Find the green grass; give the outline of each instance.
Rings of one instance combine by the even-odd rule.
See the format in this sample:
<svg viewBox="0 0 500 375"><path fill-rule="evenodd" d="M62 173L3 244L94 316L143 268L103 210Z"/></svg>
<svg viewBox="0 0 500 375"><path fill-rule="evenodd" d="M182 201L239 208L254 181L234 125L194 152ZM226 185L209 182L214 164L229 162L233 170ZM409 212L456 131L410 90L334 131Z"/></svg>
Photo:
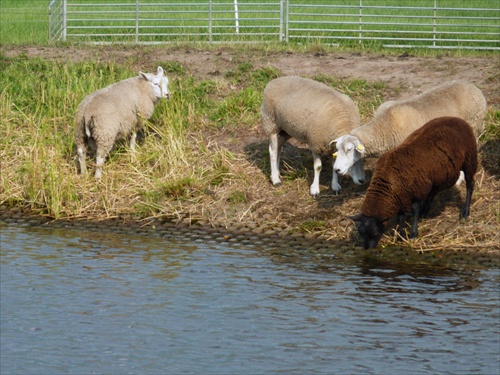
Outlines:
<svg viewBox="0 0 500 375"><path fill-rule="evenodd" d="M84 177L76 174L76 160L73 143L74 124L73 119L78 104L87 94L115 82L137 74L130 65L92 60L81 62L56 62L38 58L28 58L22 54L15 58L0 55L0 115L3 119L0 128L0 152L2 156L2 173L0 183L0 204L25 206L55 217L75 217L113 212L131 212L142 215L175 211L174 206L196 202L202 198L205 191L225 187L239 181L246 187L250 183L246 171L238 167L241 163L238 156L225 149L206 144L203 136L207 131L216 134L220 131L236 132L254 127L259 123L262 92L268 81L282 74L274 68L257 68L243 61L225 78L201 79L194 77L176 62L162 61L162 65L170 79L171 98L158 104L134 159L125 143L119 143L106 163L102 183L95 184L92 172L93 161L89 161L89 174ZM346 81L334 80L319 76L318 79L341 91L348 93L364 104L359 107L367 113L377 106L385 86L360 80ZM243 202L247 199L241 192L228 195L227 200L234 203Z"/></svg>
<svg viewBox="0 0 500 375"><path fill-rule="evenodd" d="M50 0L0 0L0 44L47 44L49 39L49 13L48 9Z"/></svg>

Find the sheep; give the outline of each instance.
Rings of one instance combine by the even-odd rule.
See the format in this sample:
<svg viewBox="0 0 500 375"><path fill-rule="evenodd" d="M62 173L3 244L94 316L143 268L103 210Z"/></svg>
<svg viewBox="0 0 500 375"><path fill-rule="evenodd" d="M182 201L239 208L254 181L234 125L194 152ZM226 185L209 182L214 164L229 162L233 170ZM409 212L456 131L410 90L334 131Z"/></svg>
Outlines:
<svg viewBox="0 0 500 375"><path fill-rule="evenodd" d="M343 175L348 173L350 167L357 163L362 163L363 157L379 154L399 145L407 136L433 118L444 116L453 116L461 118L470 123L477 137L483 130L483 123L487 108L487 102L481 91L475 85L462 81L453 81L425 92L417 96L404 100L386 102L381 105L372 120L366 124L354 129L348 135L343 135L335 140L337 150L334 168L337 173ZM457 185L462 181L458 180Z"/></svg>
<svg viewBox="0 0 500 375"><path fill-rule="evenodd" d="M152 115L159 98L169 98L168 79L164 74L162 67L157 67L157 74L139 72L139 76L129 78L94 92L85 97L79 105L75 118L76 127L74 141L77 151L80 168L80 173L85 174L86 170L86 164L85 160L88 146L96 153L96 165L95 178L100 179L102 175L102 168L105 160L116 141L130 137L130 150L134 152L137 133L141 128L143 119L149 119Z"/></svg>
<svg viewBox="0 0 500 375"><path fill-rule="evenodd" d="M386 221L397 214L399 221L399 231L403 227L405 211L411 210L413 219L410 238L418 237L418 216L424 217L429 210L431 202L436 194L453 186L462 170L464 174L466 183L466 198L460 215L464 220L469 216L471 198L474 187L474 178L478 165L477 141L472 128L465 120L455 117L440 117L430 121L414 132L399 146L381 155L376 164L373 176L362 205L361 214L348 217L358 224L359 233L363 236L365 249L376 247L383 234Z"/></svg>
<svg viewBox="0 0 500 375"><path fill-rule="evenodd" d="M296 76L285 76L270 81L264 89L261 113L261 123L263 131L269 138L269 149L271 169L271 181L274 186L280 186L279 165L282 146L289 138L294 138L303 143L307 144L313 155L314 178L310 188L310 194L313 198L319 195L319 175L322 168L321 155L326 154L331 154L333 146L332 140L340 135L350 131L360 124L359 113L355 104L348 96L336 91L325 84L309 79ZM362 165L355 164L348 170L356 184L362 184L365 177ZM334 170L331 185L334 192L338 192L341 188L337 175Z"/></svg>

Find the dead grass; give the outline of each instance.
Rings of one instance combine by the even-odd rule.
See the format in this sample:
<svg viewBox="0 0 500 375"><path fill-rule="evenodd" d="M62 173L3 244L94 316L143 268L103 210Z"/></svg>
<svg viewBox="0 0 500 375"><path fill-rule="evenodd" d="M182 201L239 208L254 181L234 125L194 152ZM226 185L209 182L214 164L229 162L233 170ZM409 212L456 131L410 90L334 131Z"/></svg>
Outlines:
<svg viewBox="0 0 500 375"><path fill-rule="evenodd" d="M329 188L331 177L330 163L325 158L321 179L321 193L318 199L311 199L308 193L312 177L312 156L305 146L293 141L285 145L282 160L283 186L274 188L269 181L269 160L267 141L260 129L254 93L239 92L252 85L256 92L266 79L278 72L318 77L346 90L360 103L365 121L379 102L415 89L406 83L408 66L404 61L339 54L332 57L297 55L276 52L261 57L262 61L236 66L233 61L246 61L248 55L233 51L195 52L172 51L182 64L171 60L168 53L156 59L157 50L109 50L99 52L102 59L122 59L126 64L134 54L137 67L155 59L176 69L171 72L172 82L177 85L179 100L162 106L151 121L150 131L140 145L134 159L126 147L118 147L106 164L102 181L96 182L92 176L92 161L88 164L90 174L84 177L76 175L75 157L70 147L72 134L71 113L79 100L73 95L65 100L75 105L62 111L57 105L53 117L45 118L12 110L18 99L2 92L0 114L4 120L0 129L2 138L0 203L4 206L27 207L38 214L72 220L83 219L102 223L114 218L147 226L157 220L176 223L233 229L245 226L255 232L321 238L349 247L358 244L357 232L347 216L359 213L368 184L356 187L348 177L341 178L342 192L335 196ZM481 142L480 163L469 219L464 223L458 219L466 187L454 188L439 195L428 217L419 223L420 238L409 241L398 238L389 229L380 246L407 246L417 251L464 250L474 252L500 253L500 122L497 107L491 106L487 120L488 132ZM189 85L197 85L195 94L204 93L220 102L243 102L242 107L221 106L219 119L212 120L197 110ZM425 72L415 85L420 89L439 79L448 69ZM498 103L498 92L486 85L488 103ZM362 77L363 69L373 75L370 80L349 78L354 70ZM54 148L44 146L59 134L65 135ZM53 49L54 60L66 59L69 54ZM176 131L172 123L186 123L187 131ZM370 178L374 163L373 159L367 161L367 177ZM90 63L81 68L93 72L98 70ZM85 51L75 51L78 59L88 57ZM48 128L44 135L38 131L42 121ZM433 64L448 65L449 61L434 59ZM425 69L425 60L411 66ZM492 73L486 69L484 83ZM35 140L42 135L46 138L42 143ZM43 56L44 51L36 49L36 54ZM461 64L453 62L457 70ZM240 110L250 106L252 110Z"/></svg>

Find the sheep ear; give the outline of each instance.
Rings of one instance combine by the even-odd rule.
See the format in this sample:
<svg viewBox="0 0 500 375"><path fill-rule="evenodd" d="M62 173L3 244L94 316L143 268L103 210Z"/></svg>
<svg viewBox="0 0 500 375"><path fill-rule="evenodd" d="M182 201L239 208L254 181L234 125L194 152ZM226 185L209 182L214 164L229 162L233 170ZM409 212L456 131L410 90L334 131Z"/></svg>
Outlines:
<svg viewBox="0 0 500 375"><path fill-rule="evenodd" d="M363 145L360 143L359 142L356 146L356 150L361 153L364 153L365 152L365 148L364 145Z"/></svg>
<svg viewBox="0 0 500 375"><path fill-rule="evenodd" d="M157 75L159 75L163 76L164 74L163 68L160 66L158 66L157 71Z"/></svg>
<svg viewBox="0 0 500 375"><path fill-rule="evenodd" d="M361 222L362 214L357 214L359 215L350 216L346 216L346 218L351 220L356 223Z"/></svg>
<svg viewBox="0 0 500 375"><path fill-rule="evenodd" d="M329 145L331 146L331 145L339 142L343 140L345 136L341 136L337 138L331 141L330 141Z"/></svg>
<svg viewBox="0 0 500 375"><path fill-rule="evenodd" d="M147 81L149 81L149 79L146 73L144 73L140 71L139 73L141 77Z"/></svg>

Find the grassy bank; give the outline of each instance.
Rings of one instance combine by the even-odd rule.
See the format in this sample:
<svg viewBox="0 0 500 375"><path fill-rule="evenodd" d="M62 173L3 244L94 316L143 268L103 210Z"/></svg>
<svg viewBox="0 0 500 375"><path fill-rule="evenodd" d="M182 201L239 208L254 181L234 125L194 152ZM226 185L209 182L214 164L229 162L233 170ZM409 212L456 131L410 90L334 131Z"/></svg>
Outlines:
<svg viewBox="0 0 500 375"><path fill-rule="evenodd" d="M2 185L1 204L26 206L56 218L111 215L130 211L145 216L170 211L170 206L198 200L203 193L220 185L230 185L235 181L250 183L244 171L235 171L231 164L237 164L239 156L206 143L202 135L219 131L239 131L255 127L259 121L262 90L268 81L282 74L273 68L254 69L249 63L241 63L223 79L202 80L196 79L175 62L158 61L155 65L162 65L171 80L172 99L159 102L139 153L139 159L132 162L128 148L120 143L107 162L103 182L97 185L91 176L84 177L76 175L73 141L74 124L73 117L78 104L88 93L138 73L125 66L110 62L87 61L82 63L57 63L41 59L11 58L2 57L0 112L4 120L1 128L2 172ZM361 100L361 111L367 113L379 104L383 84L369 84L365 81L336 81L330 77L315 77ZM235 201L241 195L236 190L233 194Z"/></svg>
<svg viewBox="0 0 500 375"><path fill-rule="evenodd" d="M21 53L14 57L1 56L0 91L0 146L1 160L0 205L21 208L56 219L87 219L97 221L112 218L132 218L147 224L150 218L213 225L230 225L235 222L264 223L270 230L318 235L328 238L350 239L352 226L343 216L357 213L366 187L354 187L346 178L343 193L337 197L324 190L329 178L326 162L320 199L314 202L308 195L308 186L312 177L312 160L309 152L295 148L285 157L282 171L285 187L273 190L268 182L269 162L266 141L259 132L259 120L262 91L269 80L282 75L281 71L271 65L254 66L244 58L245 52L232 51L236 57L232 69L207 77L193 74L188 67L174 60L148 61L148 66L162 65L170 79L171 99L159 103L133 159L126 144L118 144L106 163L102 181L96 182L93 177L93 160L88 165L90 173L85 176L77 175L73 139L73 117L78 104L88 93L122 79L136 75L139 69L144 70L144 62L131 57L121 62L99 59L106 53L104 49L94 58L75 62L29 57ZM478 175L478 185L472 209L476 220L468 226L458 226L458 213L453 206L444 214L422 225L423 241L417 246L430 249L479 244L489 246L498 238L497 227L500 222L500 208L498 204L498 170L500 131L500 111L492 106L487 117L482 151L483 167ZM381 82L369 82L362 79L341 79L320 73L311 76L352 97L357 104L364 121L368 120L384 98L397 96L398 92ZM453 227L437 235L435 224L447 216ZM460 201L455 192L451 199Z"/></svg>

